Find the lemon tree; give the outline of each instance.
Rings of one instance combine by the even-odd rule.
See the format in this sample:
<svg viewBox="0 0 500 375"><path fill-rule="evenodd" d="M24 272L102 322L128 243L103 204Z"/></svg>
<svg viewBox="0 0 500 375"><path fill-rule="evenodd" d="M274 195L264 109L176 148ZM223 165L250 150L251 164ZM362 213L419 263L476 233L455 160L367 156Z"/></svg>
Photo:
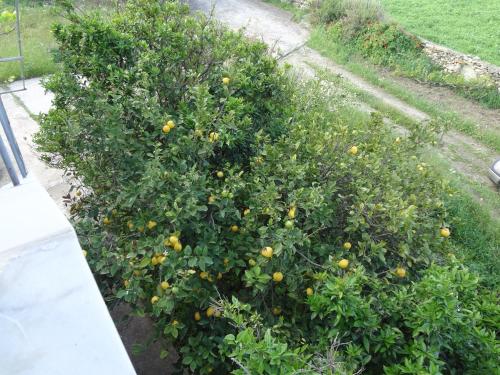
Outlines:
<svg viewBox="0 0 500 375"><path fill-rule="evenodd" d="M325 365L316 353L326 353L336 338L351 344L338 349L344 374L363 367L373 374L402 372L419 365L427 370L452 371L464 368L491 368L494 351L491 319L477 319L469 330L461 326L460 334L452 335L461 317L446 307L464 303L473 314L464 316L468 323L476 316L495 316L494 304L482 305L474 279L465 270L444 267L436 271L432 263L450 264L450 237L454 236L441 198L449 189L421 159L423 141L434 131L416 127L406 139L395 138L377 114L365 119L331 110L331 97L323 92L321 83L303 84L294 80L267 52L265 44L250 41L176 2L133 0L122 13L111 18L77 13L67 6L67 24L55 26L54 35L58 41L62 70L49 79L46 86L55 94L53 109L44 117L37 140L43 152L59 156L51 160L74 175L76 182L71 210L78 235L103 294L111 300L122 300L153 319L160 336L172 342L181 356L178 366L200 374L246 373L281 374L284 369L318 372ZM433 280L450 288L436 288L434 301L453 298L453 303L430 305L417 316L411 307L422 304ZM454 326L446 319L431 327L428 317L444 312L453 318ZM467 352L458 348L465 340L470 343Z"/></svg>

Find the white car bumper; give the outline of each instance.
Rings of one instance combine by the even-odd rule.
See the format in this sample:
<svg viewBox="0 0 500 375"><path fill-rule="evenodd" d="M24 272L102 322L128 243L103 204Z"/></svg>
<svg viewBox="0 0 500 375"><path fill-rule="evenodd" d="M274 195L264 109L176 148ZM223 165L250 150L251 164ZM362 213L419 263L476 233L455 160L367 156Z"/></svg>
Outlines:
<svg viewBox="0 0 500 375"><path fill-rule="evenodd" d="M500 185L500 159L498 159L492 164L488 171L488 175L489 177L495 184Z"/></svg>

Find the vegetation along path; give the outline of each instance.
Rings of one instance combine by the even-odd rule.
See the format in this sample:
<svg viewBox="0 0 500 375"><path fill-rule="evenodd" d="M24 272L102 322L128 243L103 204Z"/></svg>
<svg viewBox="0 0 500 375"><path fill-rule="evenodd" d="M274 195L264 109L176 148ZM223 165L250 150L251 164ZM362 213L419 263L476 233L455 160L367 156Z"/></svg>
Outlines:
<svg viewBox="0 0 500 375"><path fill-rule="evenodd" d="M218 0L213 8L213 2L209 0L188 0L193 9L208 13L212 11L217 19L235 29L244 28L245 34L250 37L261 40L273 47L280 57L302 71L311 73L314 66L322 68L349 81L354 87L378 99L384 105L398 111L406 117L419 122L429 121L431 116L388 93L382 89L367 82L329 59L324 57L316 51L306 46L309 35L308 26L293 21L289 13L264 2L256 0ZM451 167L473 181L494 188L486 176L486 168L498 155L495 151L466 135L455 131L448 131L443 138L443 145L437 150L448 162ZM461 108L466 108L469 120L475 121L478 126L485 127L495 130L500 127L500 111L486 109L475 103L470 102L456 96L439 87L432 87L412 81L403 86L422 97L426 97L432 102L442 100L446 103L461 101Z"/></svg>

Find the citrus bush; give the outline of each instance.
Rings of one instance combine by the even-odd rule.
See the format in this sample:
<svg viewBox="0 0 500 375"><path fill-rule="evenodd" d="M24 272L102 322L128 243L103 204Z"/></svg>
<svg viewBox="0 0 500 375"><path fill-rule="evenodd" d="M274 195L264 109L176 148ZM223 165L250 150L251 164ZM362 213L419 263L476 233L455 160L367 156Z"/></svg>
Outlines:
<svg viewBox="0 0 500 375"><path fill-rule="evenodd" d="M107 300L123 300L154 320L159 336L173 342L181 357L178 365L198 374L240 372L248 366L250 373L284 374L299 370L347 373L363 366L373 373L401 371L399 366L421 361L415 351L407 350L420 330L427 330L426 320L410 317L402 296L395 305L379 306L392 295L403 296L433 262L447 262L450 231L441 195L449 190L420 159L421 147L436 130L416 127L408 137L394 137L376 114L369 118L354 116L351 110L334 106L320 84L300 84L276 63L262 43L252 42L206 18L189 14L189 8L176 2L134 0L114 18L77 14L67 5L69 24L55 26L54 34L59 44L62 69L45 84L55 94L54 107L43 119L37 141L52 163L73 175L75 183L71 213L88 261ZM445 331L438 342L457 358L451 367L459 369L468 361ZM349 360L349 366L325 367L321 354L345 339L353 344L336 347L334 357ZM484 324L484 342L469 349L478 358L491 352L490 325ZM395 326L403 332L395 337L407 346L394 347L393 338L384 339ZM334 311L337 302L352 292L353 304ZM483 324L476 303L469 302L479 325ZM433 359L441 368L446 359L435 353ZM234 313L236 303L244 305L246 314ZM344 291L335 289L340 283L353 284ZM311 359L316 367L303 364ZM273 365L262 368L262 361Z"/></svg>
<svg viewBox="0 0 500 375"><path fill-rule="evenodd" d="M455 373L480 374L495 373L498 363L498 351L495 330L498 325L499 308L494 294L480 292L477 277L453 261L448 267L434 265L423 271L418 281L403 284L395 288L380 279L367 277L365 270L361 267L348 274L340 276L331 268L319 274L314 284L314 292L307 300L310 310L307 315L311 329L307 333L308 346L289 347L263 328L260 320L253 315L249 305L242 305L237 301L223 304L227 318L232 320L240 331L237 335L229 334L225 340L229 356L235 359L241 368L252 374L268 374L293 373L298 370L307 374L352 374L362 368L366 374L432 374ZM290 368L294 371L279 372L283 368ZM336 341L337 337L342 337L343 344Z"/></svg>

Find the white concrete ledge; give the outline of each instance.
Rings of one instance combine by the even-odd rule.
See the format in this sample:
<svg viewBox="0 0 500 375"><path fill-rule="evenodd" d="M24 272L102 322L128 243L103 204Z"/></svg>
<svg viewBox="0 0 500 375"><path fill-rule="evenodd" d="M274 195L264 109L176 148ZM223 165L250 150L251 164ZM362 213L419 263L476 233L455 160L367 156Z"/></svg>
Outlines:
<svg viewBox="0 0 500 375"><path fill-rule="evenodd" d="M0 190L0 375L134 375L135 372L84 257L73 228L40 184L31 177L17 187L7 186Z"/></svg>

